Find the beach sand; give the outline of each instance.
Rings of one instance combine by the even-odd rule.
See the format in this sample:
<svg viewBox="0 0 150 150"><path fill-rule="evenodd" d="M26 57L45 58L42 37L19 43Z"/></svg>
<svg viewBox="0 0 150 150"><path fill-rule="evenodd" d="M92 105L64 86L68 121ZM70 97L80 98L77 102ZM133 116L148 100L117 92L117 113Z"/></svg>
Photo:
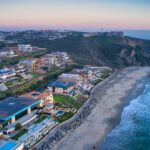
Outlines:
<svg viewBox="0 0 150 150"><path fill-rule="evenodd" d="M98 103L87 118L79 127L75 129L70 131L66 136L57 143L53 149L56 150L90 150L99 149L100 144L108 133L119 123L120 119L121 113L124 107L129 104L129 101L138 96L143 90L146 80L145 80L148 76L150 72L150 67L130 67L123 70L109 83L105 89L102 89L106 91L103 95L95 94L98 99ZM97 93L99 93L97 88Z"/></svg>

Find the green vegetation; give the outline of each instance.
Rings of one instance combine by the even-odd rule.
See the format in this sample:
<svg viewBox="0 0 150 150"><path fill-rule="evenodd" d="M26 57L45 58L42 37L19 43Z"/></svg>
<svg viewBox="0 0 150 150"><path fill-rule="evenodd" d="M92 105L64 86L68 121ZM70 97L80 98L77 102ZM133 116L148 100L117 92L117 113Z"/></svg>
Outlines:
<svg viewBox="0 0 150 150"><path fill-rule="evenodd" d="M63 122L71 118L74 114L71 112L65 112L63 116L60 117L56 120L60 123Z"/></svg>
<svg viewBox="0 0 150 150"><path fill-rule="evenodd" d="M31 74L33 78L35 78L39 77L39 74L31 71L32 72L29 72L30 76Z"/></svg>
<svg viewBox="0 0 150 150"><path fill-rule="evenodd" d="M5 83L6 87L7 85L8 87L13 85L13 82L11 81L9 81Z"/></svg>
<svg viewBox="0 0 150 150"><path fill-rule="evenodd" d="M49 70L48 71L45 75L42 76L43 78L42 82L37 76L37 78L33 78L33 79L18 86L19 85L12 86L14 87L8 88L10 89L4 92L0 92L0 100L7 98L5 97L14 96L18 96L27 92L29 92L37 88L40 88L45 87L45 86L49 81L57 78L61 73L68 72L72 70L72 68L77 67L73 65L71 66L67 66L64 68L54 67Z"/></svg>
<svg viewBox="0 0 150 150"><path fill-rule="evenodd" d="M20 130L22 127L23 126L19 123L17 123L15 127L15 130Z"/></svg>
<svg viewBox="0 0 150 150"><path fill-rule="evenodd" d="M79 109L80 108L82 104L74 100L72 97L63 95L54 95L54 102L62 104L67 106L71 108L74 108Z"/></svg>
<svg viewBox="0 0 150 150"><path fill-rule="evenodd" d="M13 86L17 84L21 83L25 81L23 78L18 77L16 80L9 81L4 84L9 87L9 86Z"/></svg>
<svg viewBox="0 0 150 150"><path fill-rule="evenodd" d="M110 37L106 35L101 36L100 34L99 36L95 36L86 38L82 36L74 36L62 39L59 39L54 41L46 40L47 39L39 40L33 40L33 39L26 41L26 43L30 43L37 46L47 48L48 52L51 52L51 50L56 51L61 50L59 51L64 51L68 52L71 56L77 63L85 65L89 64L94 65L106 65L110 66L114 68L118 68L131 65L143 65L150 64L149 57L150 53L149 52L150 42L148 41L140 40L133 38L125 37L123 38L114 36ZM132 50L135 49L135 54L136 55L132 56ZM125 49L126 49L123 54L121 51ZM135 45L137 46L132 46Z"/></svg>
<svg viewBox="0 0 150 150"><path fill-rule="evenodd" d="M36 119L35 124L39 124L40 123L47 118L49 117L45 115L44 115L42 116L37 120Z"/></svg>
<svg viewBox="0 0 150 150"><path fill-rule="evenodd" d="M102 76L100 76L104 79L105 79L110 76L110 74L113 72L111 70L107 69L106 69L102 71Z"/></svg>
<svg viewBox="0 0 150 150"><path fill-rule="evenodd" d="M4 66L17 64L19 61L24 60L30 58L35 58L45 55L47 51L41 51L39 52L33 53L29 53L26 55L22 56L18 56L11 58L7 58L9 59L3 60L0 64L0 68L4 67Z"/></svg>
<svg viewBox="0 0 150 150"><path fill-rule="evenodd" d="M24 129L22 130L18 133L12 137L10 138L16 140L17 140L27 132L27 131L28 130Z"/></svg>

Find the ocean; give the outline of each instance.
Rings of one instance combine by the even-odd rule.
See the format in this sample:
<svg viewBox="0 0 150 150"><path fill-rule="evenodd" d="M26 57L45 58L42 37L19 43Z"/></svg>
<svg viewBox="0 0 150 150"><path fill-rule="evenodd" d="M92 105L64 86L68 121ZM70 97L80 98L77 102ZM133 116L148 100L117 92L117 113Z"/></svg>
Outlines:
<svg viewBox="0 0 150 150"><path fill-rule="evenodd" d="M120 124L115 128L113 129L111 133L109 133L100 146L100 150L150 150L150 81L148 81L145 86L145 88L142 94L135 99L132 100L129 105L125 107L122 113L121 118Z"/></svg>
<svg viewBox="0 0 150 150"><path fill-rule="evenodd" d="M137 38L143 39L150 40L150 30L124 30L123 33L124 31L124 35Z"/></svg>

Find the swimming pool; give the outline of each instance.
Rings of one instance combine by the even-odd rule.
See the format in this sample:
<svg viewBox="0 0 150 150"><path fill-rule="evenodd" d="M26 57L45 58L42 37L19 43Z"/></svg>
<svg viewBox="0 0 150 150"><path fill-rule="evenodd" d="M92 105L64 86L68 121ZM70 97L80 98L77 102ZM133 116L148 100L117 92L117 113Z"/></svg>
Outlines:
<svg viewBox="0 0 150 150"><path fill-rule="evenodd" d="M56 116L62 116L64 113L64 111L58 111L56 114Z"/></svg>
<svg viewBox="0 0 150 150"><path fill-rule="evenodd" d="M0 142L0 150L12 150L17 144L14 142L10 141L7 139L1 139Z"/></svg>

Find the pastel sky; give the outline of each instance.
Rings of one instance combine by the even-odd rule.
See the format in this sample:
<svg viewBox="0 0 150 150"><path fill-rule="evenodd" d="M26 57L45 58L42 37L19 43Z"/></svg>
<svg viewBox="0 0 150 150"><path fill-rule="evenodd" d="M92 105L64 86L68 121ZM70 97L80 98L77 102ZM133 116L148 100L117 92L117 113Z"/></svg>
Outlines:
<svg viewBox="0 0 150 150"><path fill-rule="evenodd" d="M93 31L100 30L100 28L107 29L137 29L150 30L150 0L0 0L0 30L7 30L15 29L13 30L32 29L64 29L85 30L89 30Z"/></svg>

